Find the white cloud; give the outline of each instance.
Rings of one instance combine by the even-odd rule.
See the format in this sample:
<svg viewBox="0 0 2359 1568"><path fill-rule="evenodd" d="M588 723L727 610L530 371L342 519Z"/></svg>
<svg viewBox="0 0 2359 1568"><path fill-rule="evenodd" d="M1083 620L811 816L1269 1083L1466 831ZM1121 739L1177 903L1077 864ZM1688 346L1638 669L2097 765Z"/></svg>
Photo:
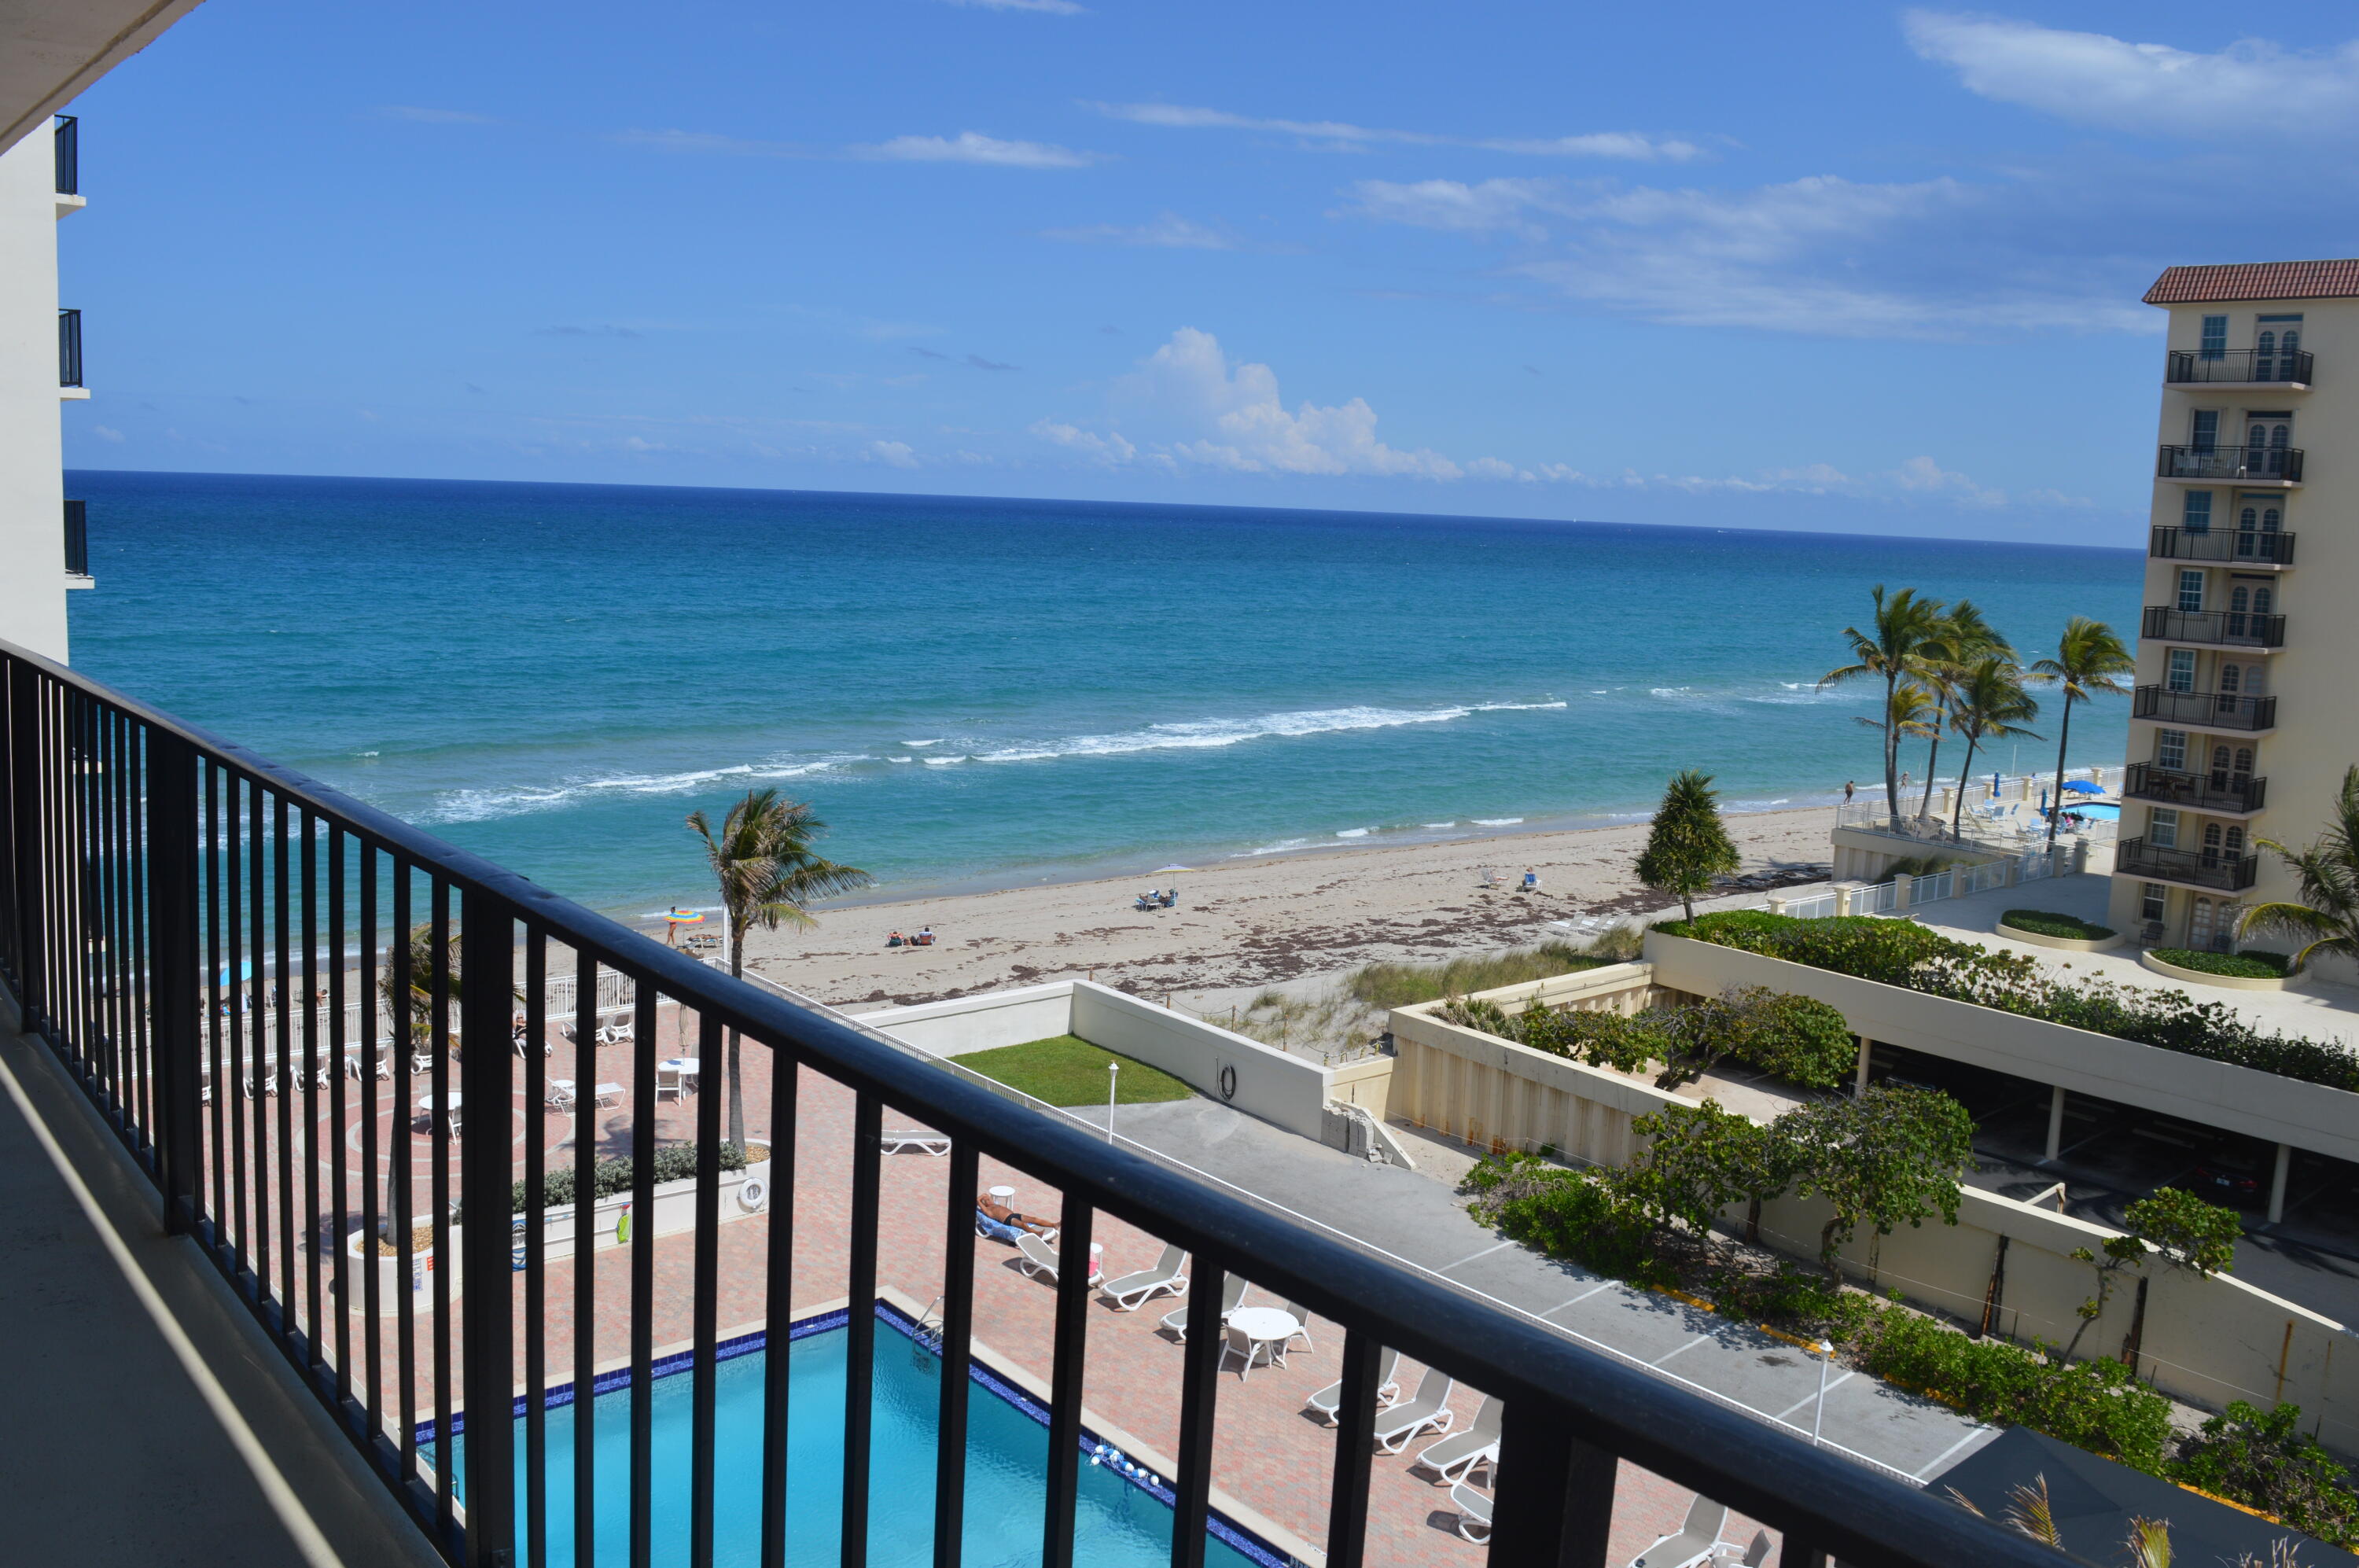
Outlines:
<svg viewBox="0 0 2359 1568"><path fill-rule="evenodd" d="M2103 34L2054 29L2011 18L1919 9L1907 12L1902 22L1909 44L1921 58L1954 68L1966 89L1988 98L2029 107L2070 121L2131 131L2197 136L2224 136L2243 138L2267 132L2316 133L2359 120L2359 41L2323 52L2294 53L2264 39L2242 38L2213 53L2198 53L2158 43L2135 43Z"/></svg>
<svg viewBox="0 0 2359 1568"><path fill-rule="evenodd" d="M123 443L126 439L125 434L118 430L103 425L93 425L91 429L92 434L101 439L113 443Z"/></svg>
<svg viewBox="0 0 2359 1568"><path fill-rule="evenodd" d="M1082 430L1072 424L1057 422L1043 419L1029 427L1031 433L1053 443L1110 463L1127 463L1138 456L1138 448L1118 432L1100 433Z"/></svg>
<svg viewBox="0 0 2359 1568"><path fill-rule="evenodd" d="M894 467L908 469L919 466L919 459L913 450L907 442L881 440L872 440L864 450L864 455L870 461L881 462Z"/></svg>
<svg viewBox="0 0 2359 1568"><path fill-rule="evenodd" d="M896 137L883 143L850 148L853 157L891 161L952 162L1031 169L1075 169L1102 161L1102 155L1042 143L1000 139L972 131L962 131L955 137L911 135Z"/></svg>
<svg viewBox="0 0 2359 1568"><path fill-rule="evenodd" d="M1150 223L1138 225L1100 224L1043 231L1043 237L1071 243L1100 243L1147 247L1222 250L1241 249L1239 242L1222 230L1205 226L1166 211Z"/></svg>
<svg viewBox="0 0 2359 1568"><path fill-rule="evenodd" d="M1070 0L946 0L951 5L978 8L1071 16L1083 14L1086 8Z"/></svg>
<svg viewBox="0 0 2359 1568"><path fill-rule="evenodd" d="M1704 156L1704 149L1693 141L1632 131L1603 132L1550 137L1481 137L1363 126L1340 121L1310 121L1245 115L1210 108L1158 103L1084 102L1084 106L1115 118L1165 128L1246 130L1295 136L1349 150L1377 143L1466 147L1527 156L1657 161L1684 161Z"/></svg>
<svg viewBox="0 0 2359 1568"><path fill-rule="evenodd" d="M1378 221L1441 230L1477 234L1507 232L1532 238L1542 237L1543 232L1528 214L1535 212L1563 212L1569 209L1552 181L1498 178L1472 184L1441 178L1413 182L1363 180L1350 188L1353 213Z"/></svg>

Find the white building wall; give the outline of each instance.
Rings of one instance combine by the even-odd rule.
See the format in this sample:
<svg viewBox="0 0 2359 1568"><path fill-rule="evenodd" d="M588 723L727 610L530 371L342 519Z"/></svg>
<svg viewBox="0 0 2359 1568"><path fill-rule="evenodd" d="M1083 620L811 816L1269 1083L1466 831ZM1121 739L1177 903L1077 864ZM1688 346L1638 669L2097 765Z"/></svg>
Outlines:
<svg viewBox="0 0 2359 1568"><path fill-rule="evenodd" d="M0 155L0 638L62 661L68 656L67 581L64 560L57 310L59 303L56 227L60 212L55 191L54 147L49 131L38 128Z"/></svg>

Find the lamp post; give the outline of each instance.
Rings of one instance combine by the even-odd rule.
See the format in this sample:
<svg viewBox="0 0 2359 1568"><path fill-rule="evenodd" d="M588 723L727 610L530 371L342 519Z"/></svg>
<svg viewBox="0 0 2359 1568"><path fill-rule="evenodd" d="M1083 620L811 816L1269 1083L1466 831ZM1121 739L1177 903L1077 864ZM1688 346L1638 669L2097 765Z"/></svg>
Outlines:
<svg viewBox="0 0 2359 1568"><path fill-rule="evenodd" d="M1820 1444L1828 1380L1828 1372L1833 1349L1832 1343L1822 1339L1814 1346L1821 1358L1821 1373L1818 1394L1813 1414L1812 1441L1814 1447Z"/></svg>
<svg viewBox="0 0 2359 1568"><path fill-rule="evenodd" d="M1114 1107L1116 1104L1119 1062L1110 1061L1108 1064L1109 1072L1109 1093L1107 1127L1108 1141L1110 1145L1114 1141Z"/></svg>

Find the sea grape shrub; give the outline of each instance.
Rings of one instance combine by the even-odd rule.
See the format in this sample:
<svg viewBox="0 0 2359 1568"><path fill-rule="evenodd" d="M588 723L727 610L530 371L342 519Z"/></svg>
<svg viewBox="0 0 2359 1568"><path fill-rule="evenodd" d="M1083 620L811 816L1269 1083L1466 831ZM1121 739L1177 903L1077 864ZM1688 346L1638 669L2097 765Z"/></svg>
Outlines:
<svg viewBox="0 0 2359 1568"><path fill-rule="evenodd" d="M1804 920L1758 911L1732 911L1658 927L1668 932L1865 979L2332 1087L2359 1092L2359 1054L2335 1044L2259 1030L2222 1002L2197 1002L2186 994L2123 986L2103 979L2061 980L2037 960L1950 939L1911 921L1862 916Z"/></svg>
<svg viewBox="0 0 2359 1568"><path fill-rule="evenodd" d="M1770 991L1756 987L1758 996L1750 1034L1734 1054L1749 1066L1808 1087L1826 1089L1839 1086L1851 1073L1856 1062L1856 1043L1846 1019L1838 1008L1814 998Z"/></svg>
<svg viewBox="0 0 2359 1568"><path fill-rule="evenodd" d="M602 1199L631 1192L635 1183L635 1162L630 1156L597 1159L592 1169L592 1199ZM654 1161L654 1180L659 1183L692 1178L698 1174L698 1146L692 1143L658 1148ZM571 1164L544 1173L542 1203L545 1210L570 1207L578 1202L577 1171ZM720 1171L743 1171L746 1164L744 1150L734 1143L721 1143L716 1161ZM511 1216L529 1210L527 1182L519 1181L512 1185L508 1211ZM454 1207L451 1222L460 1223L462 1213Z"/></svg>
<svg viewBox="0 0 2359 1568"><path fill-rule="evenodd" d="M1641 1283L1667 1283L1671 1272L1661 1258L1658 1230L1642 1202L1612 1178L1618 1173L1599 1170L1574 1171L1551 1166L1532 1155L1514 1154L1480 1160L1462 1183L1473 1195L1471 1213L1504 1236L1614 1277Z"/></svg>
<svg viewBox="0 0 2359 1568"><path fill-rule="evenodd" d="M1661 1062L1656 1087L1677 1090L1727 1058L1811 1088L1831 1088L1842 1083L1855 1060L1855 1045L1841 1012L1828 1004L1756 985L1684 1007L1651 1007L1634 1015L1533 1006L1513 1016L1488 1000L1452 999L1437 1012L1442 1019L1592 1066L1635 1073Z"/></svg>
<svg viewBox="0 0 2359 1568"><path fill-rule="evenodd" d="M2285 1403L2266 1413L2246 1401L2231 1402L2223 1413L2207 1420L2198 1433L2181 1438L2169 1473L2172 1478L2272 1515L2321 1540L2343 1547L2359 1546L2359 1491L2354 1491L2353 1475L2321 1444L2299 1430L2300 1407Z"/></svg>

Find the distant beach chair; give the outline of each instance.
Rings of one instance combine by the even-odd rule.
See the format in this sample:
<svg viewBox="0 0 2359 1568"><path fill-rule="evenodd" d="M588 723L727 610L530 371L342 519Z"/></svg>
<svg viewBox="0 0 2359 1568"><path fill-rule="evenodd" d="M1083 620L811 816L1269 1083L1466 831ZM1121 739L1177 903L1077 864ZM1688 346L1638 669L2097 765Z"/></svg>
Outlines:
<svg viewBox="0 0 2359 1568"><path fill-rule="evenodd" d="M1413 1397L1406 1402L1378 1413L1373 1434L1377 1447L1386 1454L1399 1454L1412 1439L1428 1431L1446 1434L1456 1421L1448 1402L1455 1388L1454 1377L1437 1367L1427 1368Z"/></svg>
<svg viewBox="0 0 2359 1568"><path fill-rule="evenodd" d="M1498 1399L1485 1396L1467 1430L1447 1436L1418 1455L1412 1465L1432 1469L1441 1479L1454 1482L1466 1478L1476 1465L1495 1461L1499 1444L1503 1406Z"/></svg>
<svg viewBox="0 0 2359 1568"><path fill-rule="evenodd" d="M1315 1345L1309 1331L1309 1325L1311 1315L1310 1309L1299 1303L1290 1301L1286 1302L1284 1310L1297 1320L1299 1326L1279 1349L1280 1356L1292 1349L1294 1340L1299 1338L1305 1350L1315 1350Z"/></svg>
<svg viewBox="0 0 2359 1568"><path fill-rule="evenodd" d="M1457 1512L1456 1531L1462 1539L1478 1544L1487 1542L1490 1537L1493 1499L1462 1480L1451 1487L1451 1500Z"/></svg>
<svg viewBox="0 0 2359 1568"><path fill-rule="evenodd" d="M1228 1315L1241 1304L1248 1283L1239 1275L1229 1273L1224 1278L1222 1301L1221 1318L1224 1324ZM1187 1310L1184 1306L1160 1319L1159 1327L1172 1330L1183 1344L1187 1335Z"/></svg>
<svg viewBox="0 0 2359 1568"><path fill-rule="evenodd" d="M548 1109L568 1113L577 1108L578 1097L574 1081L566 1079L553 1079L548 1082L544 1103Z"/></svg>
<svg viewBox="0 0 2359 1568"><path fill-rule="evenodd" d="M1491 867L1483 867L1480 873L1480 887L1484 890L1491 890L1506 885L1506 879L1498 869Z"/></svg>
<svg viewBox="0 0 2359 1568"><path fill-rule="evenodd" d="M1378 1409L1386 1409L1397 1402L1400 1393L1397 1374L1401 1353L1396 1348L1386 1347L1379 1357L1376 1374ZM1305 1407L1322 1416L1330 1426L1337 1425L1343 1393L1343 1382L1339 1380L1310 1395Z"/></svg>
<svg viewBox="0 0 2359 1568"><path fill-rule="evenodd" d="M676 1100L684 1102L689 1079L685 1068L676 1065L659 1064L656 1073L655 1098L658 1104L668 1093Z"/></svg>
<svg viewBox="0 0 2359 1568"><path fill-rule="evenodd" d="M884 1130L880 1136L880 1148L884 1153L896 1154L913 1151L922 1154L938 1157L947 1156L951 1152L951 1140L949 1137L916 1129Z"/></svg>
<svg viewBox="0 0 2359 1568"><path fill-rule="evenodd" d="M1698 1493L1680 1530L1661 1537L1631 1560L1628 1568L1697 1568L1712 1558L1727 1515L1727 1508Z"/></svg>
<svg viewBox="0 0 2359 1568"><path fill-rule="evenodd" d="M1177 1245L1166 1245L1156 1265L1102 1284L1100 1290L1114 1303L1117 1311L1131 1312L1158 1294L1184 1295L1188 1282L1184 1270L1188 1254Z"/></svg>
<svg viewBox="0 0 2359 1568"><path fill-rule="evenodd" d="M601 1105L617 1104L624 1098L625 1090L619 1083L603 1082L595 1084L592 1094L593 1103Z"/></svg>
<svg viewBox="0 0 2359 1568"><path fill-rule="evenodd" d="M1027 1277L1038 1277L1045 1273L1052 1282L1057 1279L1060 1255L1038 1236L1027 1231L1020 1231L1016 1234L1019 1257L1019 1266Z"/></svg>

